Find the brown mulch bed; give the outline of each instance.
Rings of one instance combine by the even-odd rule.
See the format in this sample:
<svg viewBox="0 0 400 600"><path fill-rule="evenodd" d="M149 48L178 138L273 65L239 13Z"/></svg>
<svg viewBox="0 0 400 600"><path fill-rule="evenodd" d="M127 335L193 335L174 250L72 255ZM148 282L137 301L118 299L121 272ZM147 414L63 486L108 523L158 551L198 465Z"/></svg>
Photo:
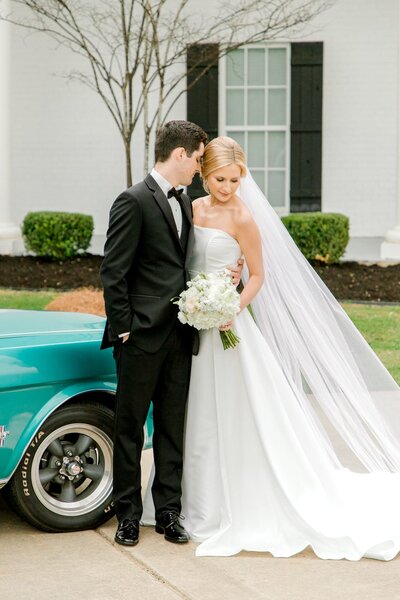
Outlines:
<svg viewBox="0 0 400 600"><path fill-rule="evenodd" d="M319 265L314 267L333 294L339 300L365 301L384 302L400 302L400 264L395 264L386 266L382 266L378 264L366 264L348 261L337 265Z"/></svg>
<svg viewBox="0 0 400 600"><path fill-rule="evenodd" d="M99 273L102 257L88 254L77 258L64 261L51 261L30 256L0 256L0 287L10 287L14 289L38 289L49 288L67 290L85 287L101 288Z"/></svg>
<svg viewBox="0 0 400 600"><path fill-rule="evenodd" d="M35 289L52 288L60 290L71 290L84 287L101 288L99 269L102 260L101 256L87 254L75 259L64 261L49 261L29 256L0 256L0 287L5 287L17 289ZM346 262L336 265L313 265L316 270L336 297L341 300L352 300L386 302L400 302L400 264L386 266L370 265L354 262Z"/></svg>
<svg viewBox="0 0 400 600"><path fill-rule="evenodd" d="M46 310L55 311L69 311L74 312L89 313L102 316L105 316L105 309L102 291L94 288L78 288L78 289L62 293L46 306Z"/></svg>

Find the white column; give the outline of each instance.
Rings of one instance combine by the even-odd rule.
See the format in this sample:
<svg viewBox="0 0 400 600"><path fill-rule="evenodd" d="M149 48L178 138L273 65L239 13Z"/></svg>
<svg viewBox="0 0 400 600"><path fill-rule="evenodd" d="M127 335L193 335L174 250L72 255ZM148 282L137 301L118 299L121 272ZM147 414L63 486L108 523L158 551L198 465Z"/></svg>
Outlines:
<svg viewBox="0 0 400 600"><path fill-rule="evenodd" d="M11 221L11 188L10 181L11 173L10 154L11 150L10 135L10 79L11 57L11 41L10 24L0 21L0 254L11 253L13 246L13 241L20 238L20 228ZM7 2L3 2L2 5L3 12L7 13Z"/></svg>
<svg viewBox="0 0 400 600"><path fill-rule="evenodd" d="M400 260L400 9L398 6L398 22L397 67L397 159L396 163L397 171L397 205L396 226L390 229L386 234L384 242L381 245L381 259L396 259Z"/></svg>

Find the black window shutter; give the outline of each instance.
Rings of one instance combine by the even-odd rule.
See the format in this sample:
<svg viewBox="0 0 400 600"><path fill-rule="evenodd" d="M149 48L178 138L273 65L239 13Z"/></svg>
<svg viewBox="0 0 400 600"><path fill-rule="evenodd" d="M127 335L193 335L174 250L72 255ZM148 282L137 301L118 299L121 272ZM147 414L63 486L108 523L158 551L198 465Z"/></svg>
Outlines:
<svg viewBox="0 0 400 600"><path fill-rule="evenodd" d="M292 43L291 48L291 163L290 190L291 212L316 211L321 210L321 179L322 157L322 92L323 70L323 42Z"/></svg>
<svg viewBox="0 0 400 600"><path fill-rule="evenodd" d="M187 120L194 122L203 128L208 135L209 139L212 139L218 135L218 44L198 44L188 46L187 57ZM189 194L193 200L205 194L199 177L197 175L188 189ZM204 74L196 82L196 80L204 70Z"/></svg>

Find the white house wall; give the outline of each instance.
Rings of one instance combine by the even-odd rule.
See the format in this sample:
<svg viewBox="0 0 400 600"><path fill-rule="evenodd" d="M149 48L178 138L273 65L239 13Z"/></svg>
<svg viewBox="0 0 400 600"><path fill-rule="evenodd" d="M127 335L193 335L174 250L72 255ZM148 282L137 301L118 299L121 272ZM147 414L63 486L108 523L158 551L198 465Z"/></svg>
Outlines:
<svg viewBox="0 0 400 600"><path fill-rule="evenodd" d="M323 173L322 194L323 210L341 212L350 216L352 237L381 238L396 220L397 92L397 18L398 0L338 0L333 8L313 23L312 28L294 41L324 41L323 139ZM11 134L11 219L19 224L28 211L44 209L79 211L94 215L96 242L92 249L95 253L101 250L111 202L125 186L125 173L123 147L115 124L97 96L79 84L70 82L55 75L70 71L79 59L42 35L29 35L23 30L14 28L12 36L10 104ZM133 147L134 180L141 179L143 171L142 155L143 137L140 127L136 132ZM185 118L185 98L183 97L171 113L169 118ZM212 2L202 2L202 14L211 11Z"/></svg>
<svg viewBox="0 0 400 600"><path fill-rule="evenodd" d="M55 42L41 35L29 34L20 29L14 29L12 41L11 114L11 181L12 215L16 223L21 223L26 213L32 210L63 210L84 212L93 215L95 221L94 252L102 252L110 205L113 200L126 186L124 150L121 137L111 116L97 95L79 83L69 81L61 76L79 66L79 58L62 48L56 48ZM132 151L134 179L139 180L143 174L143 131L141 125L136 131ZM183 98L171 114L171 118L185 118L185 99Z"/></svg>
<svg viewBox="0 0 400 600"><path fill-rule="evenodd" d="M62 49L54 50L55 43L45 37L37 35L27 37L21 30L14 30L13 42L11 122L12 126L12 203L14 220L20 223L29 210L63 210L84 212L94 216L97 231L105 229L110 201L125 184L123 149L118 132L106 110L94 93L77 83L68 82L56 75L71 68L76 58Z"/></svg>
<svg viewBox="0 0 400 600"><path fill-rule="evenodd" d="M398 0L340 0L335 7L320 20L326 23L323 35L324 49L323 130L323 184L322 188L323 210L342 212L350 217L352 236L383 236L396 219L397 103L397 80L398 76L397 53L398 29L397 22Z"/></svg>

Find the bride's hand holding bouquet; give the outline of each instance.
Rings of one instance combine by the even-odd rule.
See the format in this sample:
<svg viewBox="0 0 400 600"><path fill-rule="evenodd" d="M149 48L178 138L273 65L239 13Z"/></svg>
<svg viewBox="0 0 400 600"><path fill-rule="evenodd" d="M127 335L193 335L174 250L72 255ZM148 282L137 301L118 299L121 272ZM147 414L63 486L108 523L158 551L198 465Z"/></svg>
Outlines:
<svg viewBox="0 0 400 600"><path fill-rule="evenodd" d="M219 273L200 273L187 283L187 289L182 292L177 299L171 300L179 306L178 318L182 323L191 325L199 330L217 327L220 331L220 335L224 349L234 348L240 340L231 328L233 319L240 311L240 296L232 282L230 271L226 269Z"/></svg>

